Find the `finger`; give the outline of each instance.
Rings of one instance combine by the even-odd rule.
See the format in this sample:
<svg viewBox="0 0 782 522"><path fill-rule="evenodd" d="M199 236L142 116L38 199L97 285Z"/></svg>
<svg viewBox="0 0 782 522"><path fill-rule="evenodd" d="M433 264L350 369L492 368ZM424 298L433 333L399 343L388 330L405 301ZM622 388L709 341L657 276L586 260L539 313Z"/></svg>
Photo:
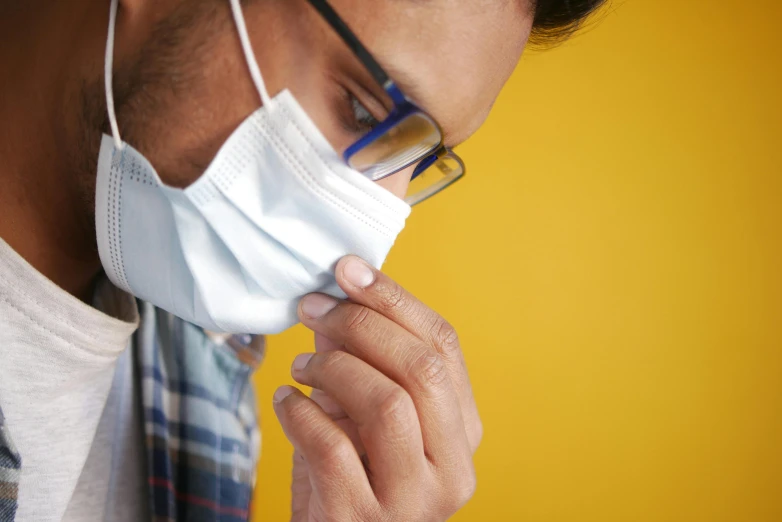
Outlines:
<svg viewBox="0 0 782 522"><path fill-rule="evenodd" d="M448 322L386 275L372 267L356 256L346 256L339 261L336 268L337 281L352 301L368 307L385 316L437 350L445 362L450 377L458 394L469 439L473 451L478 447L482 434L482 428L462 350L455 330Z"/></svg>
<svg viewBox="0 0 782 522"><path fill-rule="evenodd" d="M343 351L333 351L326 353L302 354L296 358L292 366L292 376L300 383L322 390L342 407L349 417L355 422L369 462L369 479L378 498L397 497L400 488L410 487L428 471L417 413L412 399L403 388L376 369L360 359Z"/></svg>
<svg viewBox="0 0 782 522"><path fill-rule="evenodd" d="M341 506L353 506L358 510L364 509L375 498L359 456L350 440L316 404L297 390L289 386L283 386L274 393L274 410L286 435L298 453L302 455L308 464L313 491L339 512L335 513L337 519L351 520L355 512L345 512Z"/></svg>
<svg viewBox="0 0 782 522"><path fill-rule="evenodd" d="M322 390L313 387L310 397L317 404L321 407L324 411L348 436L353 443L359 455L365 455L366 451L364 447L355 424L348 416L344 410L335 400ZM344 350L343 346L319 334L315 334L315 350L319 353L324 353L337 350Z"/></svg>
<svg viewBox="0 0 782 522"><path fill-rule="evenodd" d="M333 420L338 421L347 418L347 415L342 407L336 401L323 391L314 387L310 396L312 400L316 402ZM344 349L343 346L320 334L315 333L315 351L319 353L325 353Z"/></svg>
<svg viewBox="0 0 782 522"><path fill-rule="evenodd" d="M309 508L309 501L312 494L312 485L310 481L310 472L306 461L297 451L293 451L293 457L291 491L292 496L291 509L291 520L306 520L306 516Z"/></svg>
<svg viewBox="0 0 782 522"><path fill-rule="evenodd" d="M312 294L302 299L299 308L299 317L306 326L344 346L346 351L361 359L403 387L412 399L418 415L426 456L434 465L454 465L462 456L464 448L469 448L458 396L454 391L443 362L434 349L392 321L367 307L349 302L340 302L322 294Z"/></svg>

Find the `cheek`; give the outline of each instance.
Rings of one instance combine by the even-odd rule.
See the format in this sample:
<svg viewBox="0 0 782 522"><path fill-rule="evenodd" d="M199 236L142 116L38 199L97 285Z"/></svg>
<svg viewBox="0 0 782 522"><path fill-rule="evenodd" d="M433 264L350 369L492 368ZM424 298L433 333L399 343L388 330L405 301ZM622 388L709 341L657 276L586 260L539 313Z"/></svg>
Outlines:
<svg viewBox="0 0 782 522"><path fill-rule="evenodd" d="M167 61L152 55L144 57L126 101L119 109L119 123L123 138L148 158L166 184L182 188L189 186L202 175L220 148L234 131L260 104L257 93L249 77L243 57L230 40L230 32L225 37L209 40L215 56L195 56L191 59L199 66L189 64L181 57Z"/></svg>
<svg viewBox="0 0 782 522"><path fill-rule="evenodd" d="M378 181L375 182L401 199L405 198L415 166L411 166L406 169Z"/></svg>

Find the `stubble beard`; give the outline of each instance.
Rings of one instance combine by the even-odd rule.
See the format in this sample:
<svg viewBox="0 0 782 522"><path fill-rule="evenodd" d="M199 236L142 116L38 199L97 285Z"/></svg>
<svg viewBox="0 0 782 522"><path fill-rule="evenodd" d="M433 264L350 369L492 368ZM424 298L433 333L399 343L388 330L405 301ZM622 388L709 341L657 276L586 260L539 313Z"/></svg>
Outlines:
<svg viewBox="0 0 782 522"><path fill-rule="evenodd" d="M113 92L116 112L122 139L143 154L155 148L156 137L144 130L158 127L172 92L197 80L197 72L184 61L199 49L192 49L194 29L204 17L214 16L214 4L210 1L191 4L186 12L176 11L156 26L149 41L128 64L113 71ZM105 82L102 75L98 78L83 82L79 92L80 115L69 159L75 170L77 203L80 210L77 216L80 234L85 238L93 253L97 254L95 218L97 169L102 137L111 134L106 102ZM195 8L199 4L203 9Z"/></svg>

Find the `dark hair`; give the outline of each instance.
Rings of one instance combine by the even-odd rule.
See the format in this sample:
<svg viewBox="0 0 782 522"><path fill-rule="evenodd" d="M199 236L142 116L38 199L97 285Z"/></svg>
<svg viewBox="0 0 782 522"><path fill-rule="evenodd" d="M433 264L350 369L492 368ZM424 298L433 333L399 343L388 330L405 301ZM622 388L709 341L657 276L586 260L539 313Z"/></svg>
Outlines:
<svg viewBox="0 0 782 522"><path fill-rule="evenodd" d="M532 30L529 41L533 47L543 48L558 44L570 36L582 26L583 22L603 4L606 0L532 0L534 4L534 16Z"/></svg>

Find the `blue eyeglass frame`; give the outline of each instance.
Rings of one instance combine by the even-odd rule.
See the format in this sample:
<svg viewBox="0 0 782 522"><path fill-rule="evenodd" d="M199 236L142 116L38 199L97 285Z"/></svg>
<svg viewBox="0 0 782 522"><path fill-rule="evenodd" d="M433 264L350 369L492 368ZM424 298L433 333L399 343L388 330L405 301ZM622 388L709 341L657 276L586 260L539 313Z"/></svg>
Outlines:
<svg viewBox="0 0 782 522"><path fill-rule="evenodd" d="M385 175L380 180L402 170L417 162L418 163L410 180L415 178L446 154L456 155L444 145L442 128L428 113L417 106L404 94L376 60L326 0L307 0L311 4L349 47L376 81L389 96L394 105L387 117L353 144L346 149L343 155L344 160L349 164L350 158L380 138L388 131L410 116L419 113L423 115L433 123L440 135L440 143L431 154L412 161Z"/></svg>

